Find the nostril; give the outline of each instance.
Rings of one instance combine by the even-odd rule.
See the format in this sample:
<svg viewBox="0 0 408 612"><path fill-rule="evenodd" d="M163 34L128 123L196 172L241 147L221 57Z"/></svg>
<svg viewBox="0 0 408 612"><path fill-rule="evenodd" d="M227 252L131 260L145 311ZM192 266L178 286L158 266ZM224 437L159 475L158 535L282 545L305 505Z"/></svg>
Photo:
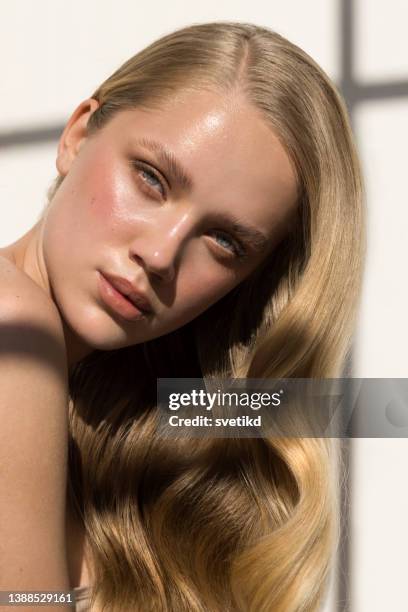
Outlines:
<svg viewBox="0 0 408 612"><path fill-rule="evenodd" d="M134 250L131 250L129 255L131 259L144 269L145 273L149 275L158 282L169 282L175 277L176 269L176 261L179 256L179 244L173 240L157 240L156 244L152 244L153 240L147 240L143 244L139 241L138 246L134 245Z"/></svg>

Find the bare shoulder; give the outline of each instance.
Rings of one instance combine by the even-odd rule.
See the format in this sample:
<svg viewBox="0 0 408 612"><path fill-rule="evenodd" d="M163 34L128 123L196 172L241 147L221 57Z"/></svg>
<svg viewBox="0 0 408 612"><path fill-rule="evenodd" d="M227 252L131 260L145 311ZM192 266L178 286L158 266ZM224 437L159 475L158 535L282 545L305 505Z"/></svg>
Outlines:
<svg viewBox="0 0 408 612"><path fill-rule="evenodd" d="M19 269L11 262L2 257L0 252L0 355L12 350L16 351L30 348L31 355L48 356L66 377L67 376L66 351L62 321L57 307L44 290L35 283L29 276Z"/></svg>
<svg viewBox="0 0 408 612"><path fill-rule="evenodd" d="M3 372L6 363L11 363L16 373L24 366L26 372L27 367L34 371L42 370L42 376L50 376L59 378L62 384L67 385L68 370L63 326L58 309L49 296L29 276L19 269L9 260L2 257L0 252L0 357L3 364Z"/></svg>
<svg viewBox="0 0 408 612"><path fill-rule="evenodd" d="M55 305L41 288L11 263L0 256L0 486L3 493L0 499L0 590L63 590L69 587L68 581L64 522L65 512L67 465L67 422L68 408L66 358L62 323Z"/></svg>
<svg viewBox="0 0 408 612"><path fill-rule="evenodd" d="M41 287L38 286L29 276L19 269L9 260L1 256L1 249L0 252L0 317L3 321L9 318L32 320L38 322L42 319L56 330L62 331L62 325L58 309L54 303Z"/></svg>

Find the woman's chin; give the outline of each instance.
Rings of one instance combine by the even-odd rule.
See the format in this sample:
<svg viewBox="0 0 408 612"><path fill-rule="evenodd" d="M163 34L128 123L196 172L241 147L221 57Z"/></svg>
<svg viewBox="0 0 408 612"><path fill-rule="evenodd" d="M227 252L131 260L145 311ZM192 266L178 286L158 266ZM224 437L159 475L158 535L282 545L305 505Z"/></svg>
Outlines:
<svg viewBox="0 0 408 612"><path fill-rule="evenodd" d="M116 350L130 344L128 332L121 326L120 322L113 320L109 314L100 311L96 312L92 308L92 311L87 311L85 316L84 310L80 317L77 310L74 314L64 311L64 325L68 356L70 353L79 354L86 354L96 350L103 350L105 351Z"/></svg>

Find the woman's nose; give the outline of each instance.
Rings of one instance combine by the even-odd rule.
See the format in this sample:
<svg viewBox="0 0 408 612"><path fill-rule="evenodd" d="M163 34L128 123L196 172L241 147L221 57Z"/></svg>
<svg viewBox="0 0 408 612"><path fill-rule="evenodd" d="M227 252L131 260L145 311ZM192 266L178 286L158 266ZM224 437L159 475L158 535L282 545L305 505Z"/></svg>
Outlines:
<svg viewBox="0 0 408 612"><path fill-rule="evenodd" d="M134 241L131 248L131 257L138 261L139 265L145 268L146 273L158 277L161 281L168 282L172 281L175 277L182 248L187 238L191 234L192 222L188 217L187 212L175 218L174 214L171 219L162 219L151 225L148 232L146 228L142 235L139 235Z"/></svg>

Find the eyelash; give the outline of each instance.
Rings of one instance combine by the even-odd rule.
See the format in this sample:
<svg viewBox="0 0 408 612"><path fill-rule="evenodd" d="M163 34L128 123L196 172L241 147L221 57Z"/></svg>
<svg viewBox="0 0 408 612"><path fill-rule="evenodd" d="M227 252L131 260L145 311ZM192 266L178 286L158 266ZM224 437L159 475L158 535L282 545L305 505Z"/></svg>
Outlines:
<svg viewBox="0 0 408 612"><path fill-rule="evenodd" d="M160 194L161 197L165 197L167 193L167 189L164 187L162 179L160 179L159 175L151 169L151 167L142 162L136 161L132 162L136 169L151 177L153 177L161 187L162 191ZM220 230L214 230L213 233L223 237L229 239L235 250L235 257L240 260L243 260L247 258L248 254L245 248L240 241L230 237L227 233ZM147 188L148 195L153 191L158 191L150 185L146 180L141 178L145 190ZM222 249L232 251L221 247Z"/></svg>

